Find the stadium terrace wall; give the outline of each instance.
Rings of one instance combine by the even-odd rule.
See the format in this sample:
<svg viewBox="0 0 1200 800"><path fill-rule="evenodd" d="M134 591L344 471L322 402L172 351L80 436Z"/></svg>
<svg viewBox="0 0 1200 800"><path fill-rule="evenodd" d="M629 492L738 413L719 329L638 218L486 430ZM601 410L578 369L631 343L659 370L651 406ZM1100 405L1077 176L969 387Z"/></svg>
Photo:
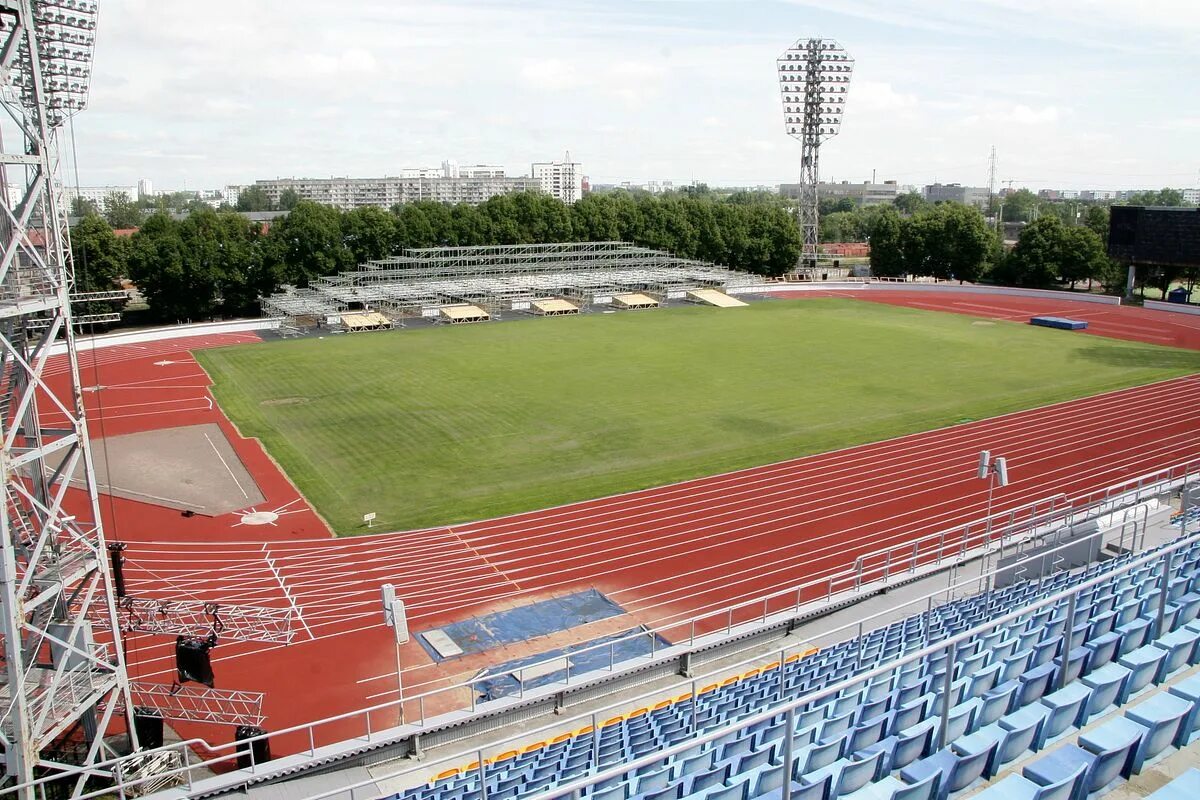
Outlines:
<svg viewBox="0 0 1200 800"><path fill-rule="evenodd" d="M233 320L127 330L86 337L76 337L76 347L78 352L84 352L116 346L207 335L248 332L278 329L281 323L281 318L266 318ZM58 342L51 346L51 354L57 354L66 352L66 342Z"/></svg>
<svg viewBox="0 0 1200 800"><path fill-rule="evenodd" d="M1144 308L1155 311L1183 314L1200 316L1200 305L1194 305L1148 300L1144 301Z"/></svg>
<svg viewBox="0 0 1200 800"><path fill-rule="evenodd" d="M1121 299L1115 296L1080 293L1064 291L949 283L895 282L840 282L831 281L798 284L774 283L729 289L730 294L760 293L769 292L860 290L904 291L947 292L1046 298L1111 305L1121 305Z"/></svg>

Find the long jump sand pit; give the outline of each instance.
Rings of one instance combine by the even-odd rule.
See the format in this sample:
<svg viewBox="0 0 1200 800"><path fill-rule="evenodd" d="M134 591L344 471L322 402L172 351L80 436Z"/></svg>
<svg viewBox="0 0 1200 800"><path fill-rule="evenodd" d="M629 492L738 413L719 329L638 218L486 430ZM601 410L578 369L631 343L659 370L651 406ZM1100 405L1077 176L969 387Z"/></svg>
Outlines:
<svg viewBox="0 0 1200 800"><path fill-rule="evenodd" d="M92 451L99 491L123 498L211 516L232 512L264 502L265 498L251 475L239 458L219 425L210 423L147 431L93 440Z"/></svg>

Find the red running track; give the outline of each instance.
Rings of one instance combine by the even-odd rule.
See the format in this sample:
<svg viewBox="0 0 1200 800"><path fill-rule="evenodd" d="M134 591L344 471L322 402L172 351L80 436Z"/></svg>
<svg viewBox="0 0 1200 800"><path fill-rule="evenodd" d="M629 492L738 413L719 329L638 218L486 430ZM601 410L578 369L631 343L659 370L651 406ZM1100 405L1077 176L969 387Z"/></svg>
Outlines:
<svg viewBox="0 0 1200 800"><path fill-rule="evenodd" d="M623 495L467 525L335 540L254 441L240 439L217 409L208 407L207 380L185 349L229 342L160 342L148 352L103 352L83 357L85 380L106 387L89 398L89 410L105 411L92 432L107 434L210 421L221 423L268 498L267 507L291 510L275 528L237 527L238 514L186 519L162 507L118 499L102 504L108 527L129 543L127 575L133 593L144 596L183 597L297 609L297 640L287 648L250 644L222 644L213 654L220 687L266 691L267 728L275 730L395 697L392 640L378 617L378 585L391 581L408 604L414 631L514 604L595 586L647 625L679 619L814 579L845 567L858 555L977 520L985 513L984 485L973 477L978 450L988 448L1011 459L1012 484L995 495L998 512L1058 493L1081 494L1200 456L1200 375L854 448ZM137 636L130 643L130 669L137 678L170 681L170 648L154 637ZM455 677L433 666L418 645L405 647L406 685L413 690ZM229 731L183 725L182 733L228 742ZM321 740L359 733L355 725L327 729ZM308 747L299 735L291 746Z"/></svg>

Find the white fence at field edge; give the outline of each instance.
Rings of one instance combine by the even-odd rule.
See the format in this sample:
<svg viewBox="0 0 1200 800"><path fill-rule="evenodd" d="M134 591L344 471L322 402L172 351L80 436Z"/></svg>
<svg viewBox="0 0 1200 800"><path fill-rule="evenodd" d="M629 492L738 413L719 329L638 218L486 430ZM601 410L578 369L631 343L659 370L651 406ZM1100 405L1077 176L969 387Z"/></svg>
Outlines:
<svg viewBox="0 0 1200 800"><path fill-rule="evenodd" d="M1200 316L1200 305L1183 304L1149 300L1144 300L1144 307L1149 310L1189 315Z"/></svg>
<svg viewBox="0 0 1200 800"><path fill-rule="evenodd" d="M1053 290L1047 290L951 283L899 282L872 280L868 282L835 281L802 283L770 283L728 289L729 294L778 293L815 291L859 290L864 291L893 291L943 293L965 293L1040 298L1110 305L1121 305L1121 297Z"/></svg>
<svg viewBox="0 0 1200 800"><path fill-rule="evenodd" d="M85 337L81 336L76 338L77 351L81 353L115 346L159 341L196 336L260 331L278 329L281 323L281 318L260 318L199 323L162 327L135 329ZM52 344L51 354L62 353L66 351L65 341Z"/></svg>

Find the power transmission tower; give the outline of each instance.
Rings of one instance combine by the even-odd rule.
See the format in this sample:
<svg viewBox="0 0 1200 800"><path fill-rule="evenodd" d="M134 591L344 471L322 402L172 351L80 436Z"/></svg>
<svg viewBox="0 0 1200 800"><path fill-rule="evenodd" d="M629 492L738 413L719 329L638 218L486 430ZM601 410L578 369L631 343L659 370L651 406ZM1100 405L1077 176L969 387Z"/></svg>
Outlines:
<svg viewBox="0 0 1200 800"><path fill-rule="evenodd" d="M7 780L19 784L66 770L74 773L74 793L81 792L87 774L77 768L110 757L104 738L117 708L132 709L85 418L71 311L73 276L66 207L60 183L58 139L69 116L86 107L97 13L95 0L0 0L0 103L8 113L0 153L0 409L0 458L3 464L3 509L0 513L0 634L3 638L0 725ZM78 517L64 509L70 484L86 495L86 503L72 497ZM104 642L95 639L91 620L98 612L105 621ZM18 789L20 797L35 797L35 787ZM55 378L47 369L54 358Z"/></svg>
<svg viewBox="0 0 1200 800"><path fill-rule="evenodd" d="M798 219L802 237L799 272L816 277L819 254L819 155L822 141L838 134L844 112L847 92L854 65L854 58L835 40L811 38L798 40L777 59L778 71L787 133L802 142Z"/></svg>

